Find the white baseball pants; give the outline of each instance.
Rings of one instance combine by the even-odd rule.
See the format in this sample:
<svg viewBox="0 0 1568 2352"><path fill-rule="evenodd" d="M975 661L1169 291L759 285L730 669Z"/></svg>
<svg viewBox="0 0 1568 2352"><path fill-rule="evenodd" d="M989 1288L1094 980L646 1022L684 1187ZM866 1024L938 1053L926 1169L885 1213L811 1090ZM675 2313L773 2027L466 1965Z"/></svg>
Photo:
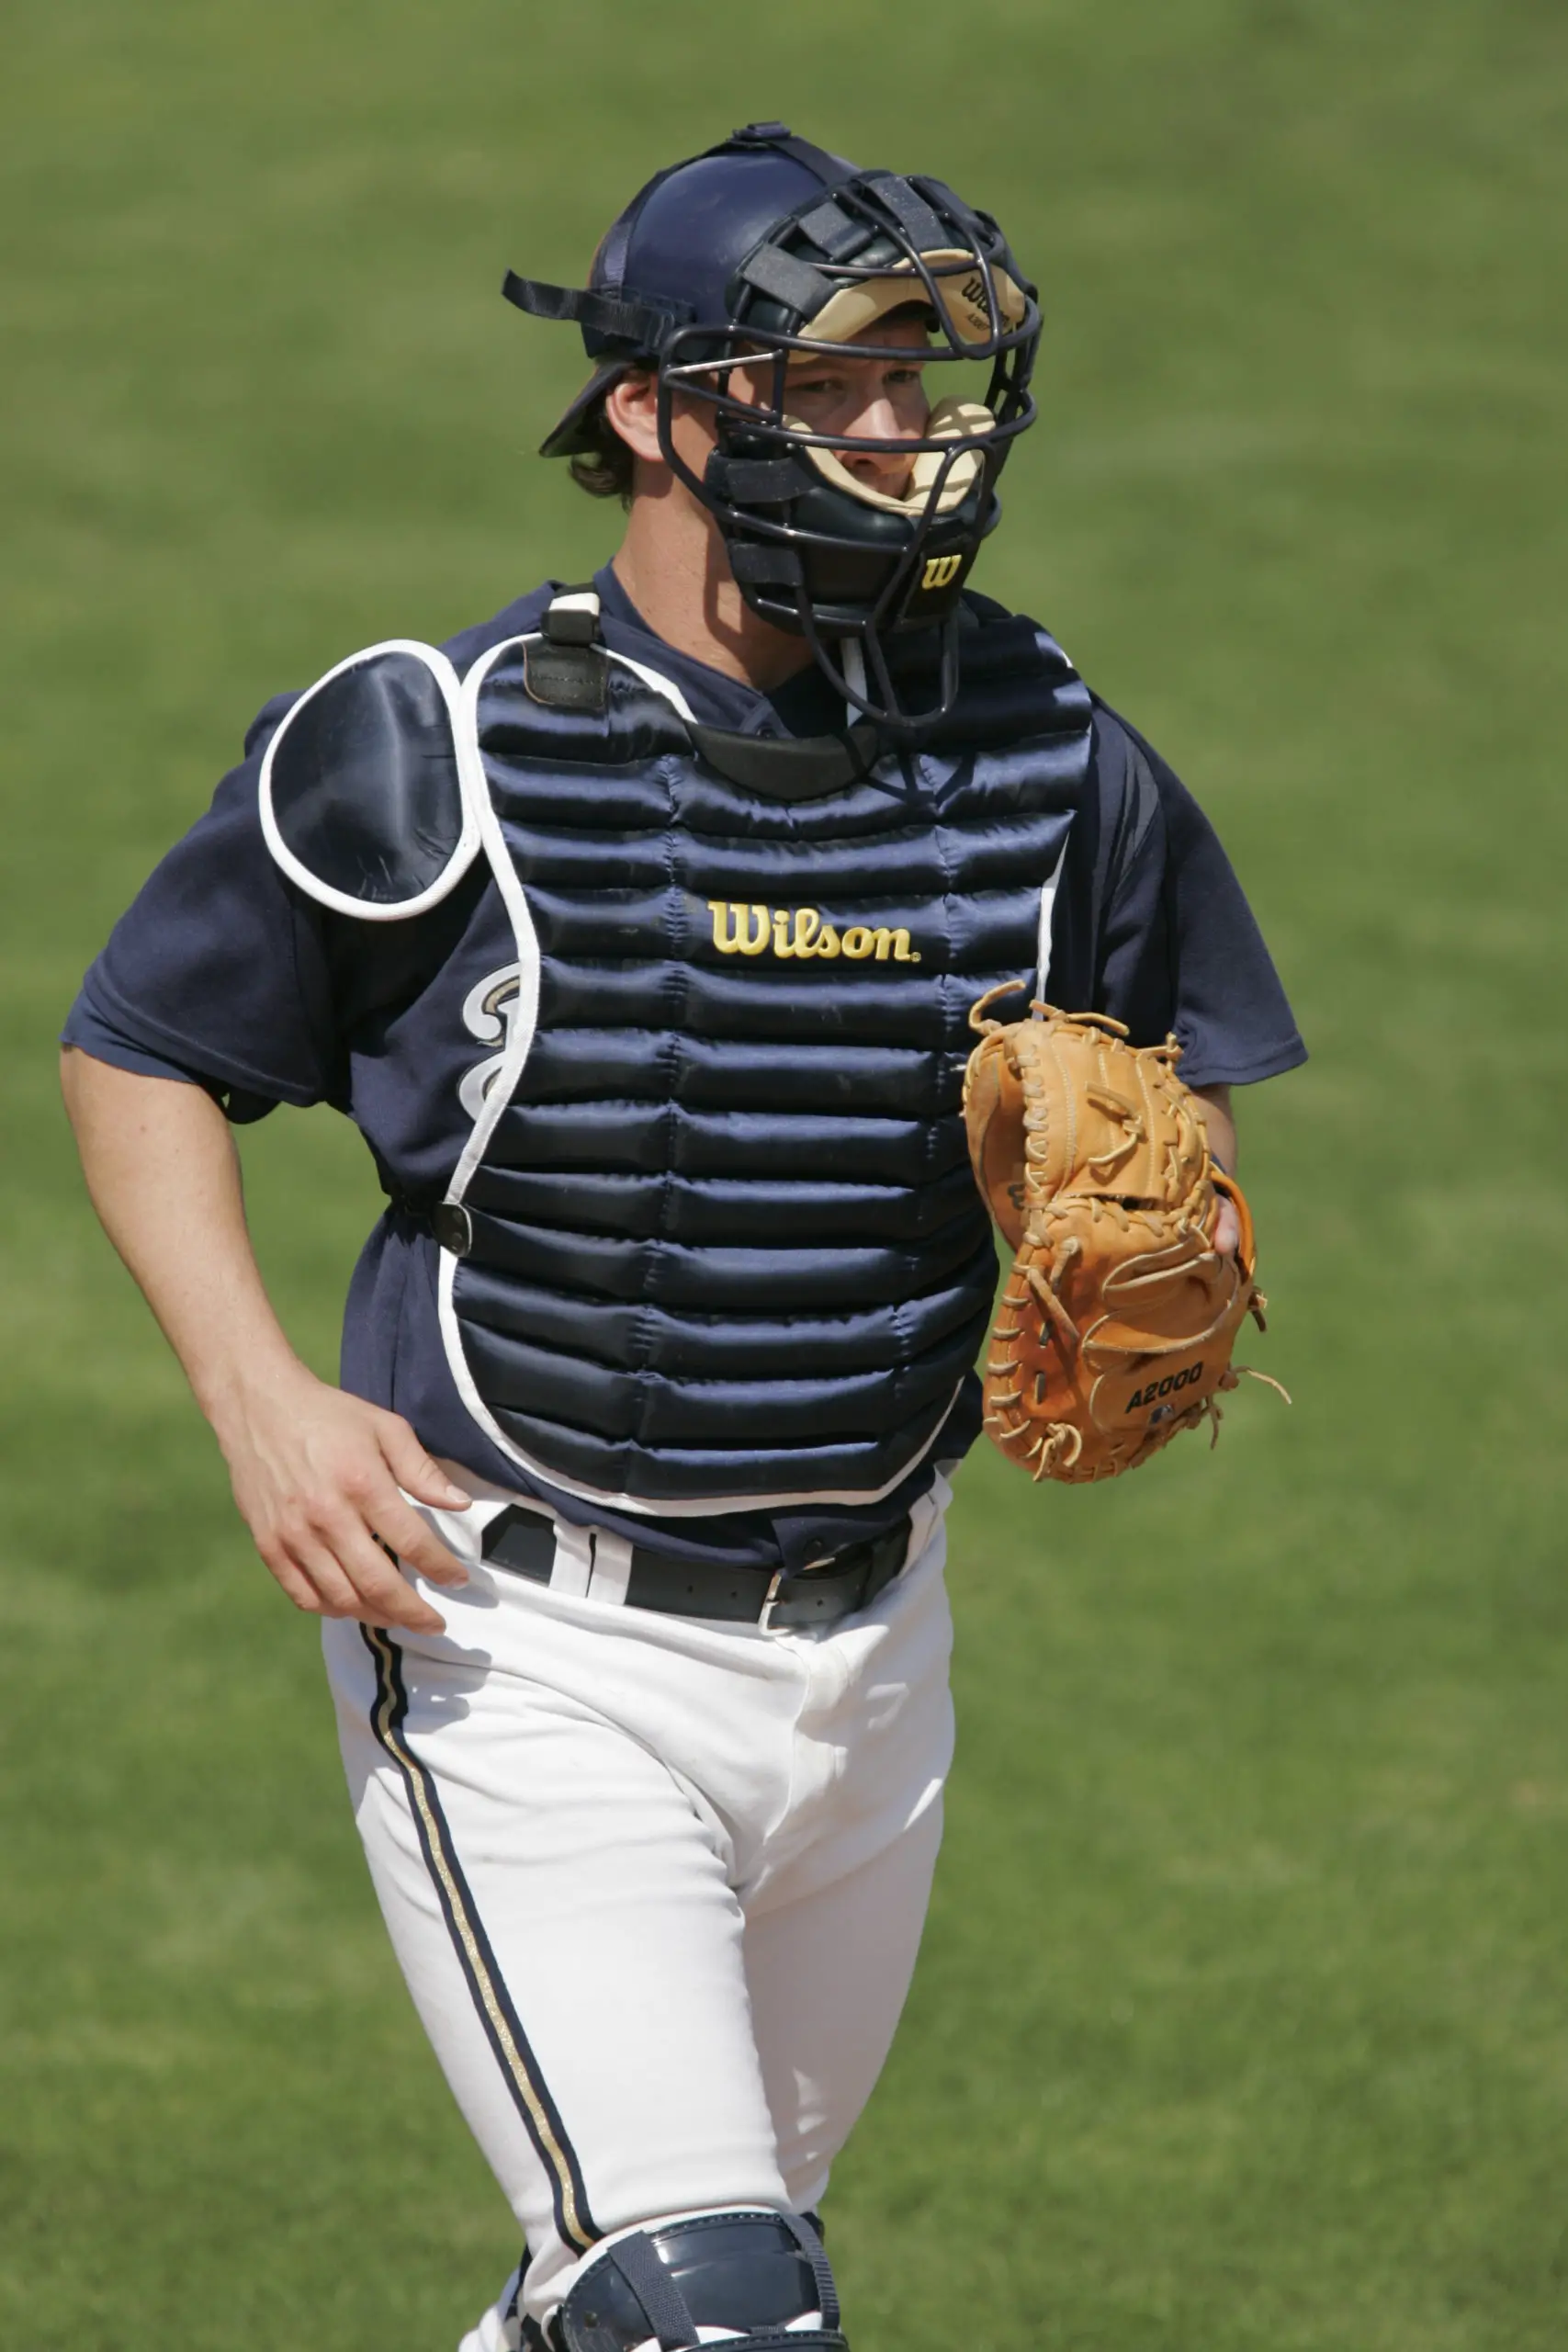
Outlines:
<svg viewBox="0 0 1568 2352"><path fill-rule="evenodd" d="M830 1628L787 1634L666 1616L566 1590L541 1587L479 1559L479 1537L504 1498L425 1517L471 1571L461 1591L420 1586L447 1623L445 1637L394 1635L329 1621L323 1639L355 1816L399 1962L447 2079L511 2205L530 2250L521 2308L542 2324L604 2237L661 2218L737 2205L812 2210L884 2064L912 1974L941 1831L942 1792L951 1756L950 1623L942 1578L944 1483L917 1510L908 1566L867 1610ZM509 2290L467 2343L487 2352L516 2341ZM561 1528L559 1544L586 1554L581 1532Z"/></svg>

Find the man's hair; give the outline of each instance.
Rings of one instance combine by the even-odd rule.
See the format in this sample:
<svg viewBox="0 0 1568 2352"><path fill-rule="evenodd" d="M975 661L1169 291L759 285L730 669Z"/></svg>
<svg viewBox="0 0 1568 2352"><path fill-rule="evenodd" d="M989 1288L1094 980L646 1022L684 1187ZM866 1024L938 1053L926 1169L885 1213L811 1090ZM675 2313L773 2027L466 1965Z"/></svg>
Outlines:
<svg viewBox="0 0 1568 2352"><path fill-rule="evenodd" d="M607 389L583 415L581 431L592 438L592 447L570 457L569 468L572 481L588 494L598 499L618 498L624 508L631 507L636 459L632 450L613 427L606 413Z"/></svg>

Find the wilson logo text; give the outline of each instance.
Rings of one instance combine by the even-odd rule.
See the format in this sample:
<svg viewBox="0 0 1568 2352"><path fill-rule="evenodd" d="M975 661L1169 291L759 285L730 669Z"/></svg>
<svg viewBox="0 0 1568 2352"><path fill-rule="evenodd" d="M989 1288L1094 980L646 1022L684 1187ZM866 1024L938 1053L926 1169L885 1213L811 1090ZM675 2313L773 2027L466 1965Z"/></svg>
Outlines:
<svg viewBox="0 0 1568 2352"><path fill-rule="evenodd" d="M778 958L870 959L911 964L921 962L919 952L912 950L908 929L855 923L840 928L827 921L815 908L773 909L762 903L708 901L715 946L721 955L756 956L770 954Z"/></svg>

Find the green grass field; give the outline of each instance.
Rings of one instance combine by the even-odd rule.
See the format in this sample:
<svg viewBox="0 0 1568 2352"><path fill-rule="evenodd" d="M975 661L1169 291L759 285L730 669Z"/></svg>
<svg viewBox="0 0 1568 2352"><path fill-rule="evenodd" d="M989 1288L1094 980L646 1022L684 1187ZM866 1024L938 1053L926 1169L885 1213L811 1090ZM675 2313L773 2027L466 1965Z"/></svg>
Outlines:
<svg viewBox="0 0 1568 2352"><path fill-rule="evenodd" d="M577 280L607 218L652 167L771 113L870 161L938 171L1000 215L1043 282L1043 424L1009 473L1008 520L979 583L1039 613L1184 773L1220 825L1276 951L1315 1058L1240 1106L1275 1327L1258 1354L1297 1399L1240 1398L1214 1457L1188 1443L1114 1491L1035 1493L996 1456L973 1463L955 1518L961 1756L936 1908L906 2030L829 2208L858 2352L1545 2352L1568 2341L1568 1644L1562 906L1568 824L1561 779L1568 17L1547 0L978 0L960 13L877 0L762 11L354 0L34 0L9 19L0 101L5 824L4 1025L4 1879L0 1885L0 2342L11 2352L448 2352L512 2259L510 2221L449 2105L385 1948L343 1794L314 1642L251 1557L211 1442L85 1205L55 1100L51 1039L84 965L163 845L198 812L261 699L385 633L439 638L547 573L574 578L608 549L611 521L528 454L581 371L571 336L523 323L496 299L505 264ZM325 1113L274 1118L245 1144L259 1245L290 1325L322 1370L375 1185L355 1136Z"/></svg>

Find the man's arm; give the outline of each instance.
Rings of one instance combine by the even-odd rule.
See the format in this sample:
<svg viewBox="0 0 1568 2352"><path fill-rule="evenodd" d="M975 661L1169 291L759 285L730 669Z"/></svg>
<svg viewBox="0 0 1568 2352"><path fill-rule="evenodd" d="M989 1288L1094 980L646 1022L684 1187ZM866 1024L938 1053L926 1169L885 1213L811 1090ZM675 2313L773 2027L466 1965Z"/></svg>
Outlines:
<svg viewBox="0 0 1568 2352"><path fill-rule="evenodd" d="M434 1582L461 1584L466 1573L398 1490L436 1508L461 1510L469 1500L431 1460L406 1420L320 1381L293 1352L265 1294L246 1228L238 1159L224 1114L201 1087L122 1070L69 1047L62 1057L62 1087L95 1209L176 1353L228 1464L237 1505L268 1568L297 1607L312 1613L438 1634L444 1623L399 1574L382 1544Z"/></svg>
<svg viewBox="0 0 1568 2352"><path fill-rule="evenodd" d="M1236 1132L1230 1084L1224 1083L1191 1090L1201 1106L1212 1157L1224 1173L1236 1175Z"/></svg>
<svg viewBox="0 0 1568 2352"><path fill-rule="evenodd" d="M1201 1107L1212 1158L1225 1174L1236 1175L1236 1134L1229 1083L1191 1090ZM1235 1208L1228 1199L1221 1198L1214 1243L1222 1255L1235 1251L1240 1240L1240 1227Z"/></svg>

